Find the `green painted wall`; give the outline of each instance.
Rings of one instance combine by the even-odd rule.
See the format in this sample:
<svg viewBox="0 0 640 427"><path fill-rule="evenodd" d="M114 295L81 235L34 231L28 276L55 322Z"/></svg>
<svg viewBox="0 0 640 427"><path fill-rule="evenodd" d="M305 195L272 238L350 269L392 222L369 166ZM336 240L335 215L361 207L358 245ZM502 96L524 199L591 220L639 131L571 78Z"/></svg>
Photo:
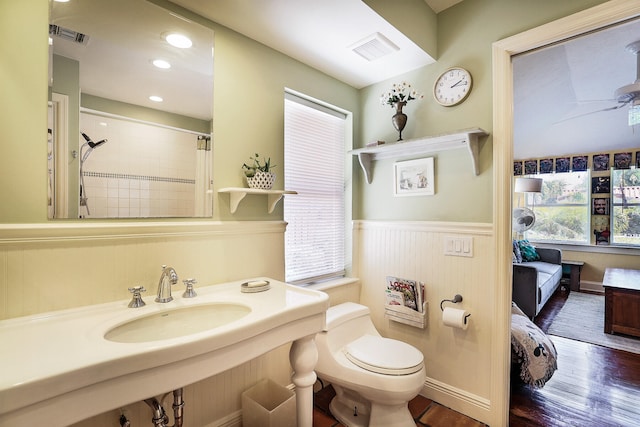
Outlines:
<svg viewBox="0 0 640 427"><path fill-rule="evenodd" d="M379 97L393 83L405 80L426 96L423 100L411 101L404 110L409 118L403 135L404 139L440 134L478 126L491 134L492 127L492 43L499 40L598 4L603 0L546 0L533 2L528 0L466 0L438 14L438 62L362 90L362 139L356 142L359 147L372 140L396 141L398 135L391 123L392 107L380 105ZM490 135L480 149L480 176L473 176L469 155L462 149L435 154L436 192L435 196L393 197L393 159L375 162L372 184L366 184L363 175L356 170L354 181L354 217L360 219L391 220L427 220L469 222L492 222L492 139ZM467 69L473 74L473 91L463 104L452 107L442 107L433 100L432 93L434 81L441 72L455 64Z"/></svg>
<svg viewBox="0 0 640 427"><path fill-rule="evenodd" d="M276 164L283 165L283 90L287 87L323 100L354 113L354 145L359 146L375 138L393 142L397 135L390 122L392 110L379 104L379 96L393 81L408 80L426 96L424 100L411 102L406 109L409 119L404 138L433 135L471 127L480 127L491 133L492 116L491 44L495 41L603 2L599 0L467 0L437 15L439 62L359 91L324 74L221 26L209 23L215 33L214 96L214 187L244 186L240 165L254 152L271 156ZM4 1L0 3L0 92L4 96L0 108L0 223L46 222L46 117L48 53L47 44L48 2L44 0ZM436 196L393 198L392 160L379 161L375 166L373 184L366 184L354 158L354 219L429 220L492 222L492 140L489 136L480 150L480 176L473 176L468 155L462 150L436 154ZM432 85L437 75L451 65L460 65L470 70L474 78L474 90L464 104L450 108L440 107L431 97ZM213 219L230 220L281 219L281 203L270 216L261 197L246 198L235 215L228 213L228 195L215 195ZM166 6L171 4L162 0L153 1ZM275 188L283 188L281 179Z"/></svg>
<svg viewBox="0 0 640 427"><path fill-rule="evenodd" d="M200 18L196 21L211 27L215 32L214 94L214 188L245 186L240 166L256 151L271 157L276 164L283 165L283 99L285 87L322 99L343 109L354 112L354 125L356 137L359 133L359 98L357 90L343 83L228 29ZM14 2L2 0L0 6L0 91L3 101L0 108L0 223L34 223L47 222L47 156L46 139L47 135L48 61L48 0L29 0ZM280 203L273 214L267 214L266 201L263 197L247 197L235 214L231 215L228 209L228 195L214 196L214 219L229 220L282 220L282 204ZM180 10L180 8L162 0L153 0L158 4ZM283 183L279 179L275 188L282 189Z"/></svg>

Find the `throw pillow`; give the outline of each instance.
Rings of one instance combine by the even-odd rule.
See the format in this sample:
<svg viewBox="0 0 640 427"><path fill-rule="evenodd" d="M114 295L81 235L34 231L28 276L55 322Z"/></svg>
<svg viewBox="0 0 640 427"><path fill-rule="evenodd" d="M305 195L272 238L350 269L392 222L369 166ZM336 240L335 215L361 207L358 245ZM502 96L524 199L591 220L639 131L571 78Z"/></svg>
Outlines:
<svg viewBox="0 0 640 427"><path fill-rule="evenodd" d="M516 259L512 262L518 263L521 263L523 260L518 241L517 240L513 240L513 255L512 259Z"/></svg>
<svg viewBox="0 0 640 427"><path fill-rule="evenodd" d="M526 240L519 240L518 244L522 257L523 261L526 262L536 261L540 260L540 256L536 250L534 246L531 245L529 241L525 239Z"/></svg>

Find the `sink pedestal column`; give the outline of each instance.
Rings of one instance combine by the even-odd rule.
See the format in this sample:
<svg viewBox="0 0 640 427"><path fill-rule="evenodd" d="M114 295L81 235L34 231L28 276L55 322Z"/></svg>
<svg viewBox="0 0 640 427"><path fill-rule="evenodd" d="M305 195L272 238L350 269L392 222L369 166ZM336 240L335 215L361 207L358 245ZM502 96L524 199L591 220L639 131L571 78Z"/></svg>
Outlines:
<svg viewBox="0 0 640 427"><path fill-rule="evenodd" d="M294 341L291 347L289 356L291 365L293 369L292 380L296 387L297 415L297 427L312 427L313 421L313 386L316 382L317 376L314 370L318 360L318 352L315 343L315 334Z"/></svg>

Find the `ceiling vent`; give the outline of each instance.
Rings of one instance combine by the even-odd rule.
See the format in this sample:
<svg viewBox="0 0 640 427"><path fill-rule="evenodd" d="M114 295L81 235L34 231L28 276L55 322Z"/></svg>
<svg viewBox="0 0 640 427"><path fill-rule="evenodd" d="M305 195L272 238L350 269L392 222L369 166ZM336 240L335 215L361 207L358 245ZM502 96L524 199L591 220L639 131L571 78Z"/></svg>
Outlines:
<svg viewBox="0 0 640 427"><path fill-rule="evenodd" d="M70 41L76 43L86 45L88 41L89 37L82 33L56 25L50 23L49 28L49 36L56 36L62 39Z"/></svg>
<svg viewBox="0 0 640 427"><path fill-rule="evenodd" d="M349 47L351 49L357 54L369 61L372 61L380 58L399 50L399 48L382 34L376 32Z"/></svg>

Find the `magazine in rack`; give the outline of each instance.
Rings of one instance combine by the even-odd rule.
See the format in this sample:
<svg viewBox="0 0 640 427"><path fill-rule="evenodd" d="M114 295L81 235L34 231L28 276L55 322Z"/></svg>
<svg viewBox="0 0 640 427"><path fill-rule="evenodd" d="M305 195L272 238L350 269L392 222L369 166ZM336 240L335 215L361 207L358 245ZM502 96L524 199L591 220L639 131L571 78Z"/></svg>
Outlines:
<svg viewBox="0 0 640 427"><path fill-rule="evenodd" d="M424 291L424 283L392 276L387 276L386 280L387 284L385 298L385 317L398 322L403 323L422 328L425 328L426 311L426 307Z"/></svg>
<svg viewBox="0 0 640 427"><path fill-rule="evenodd" d="M387 276L387 304L392 305L401 305L412 309L419 312L423 311L422 304L424 300L424 283L412 280L404 279L391 276Z"/></svg>

